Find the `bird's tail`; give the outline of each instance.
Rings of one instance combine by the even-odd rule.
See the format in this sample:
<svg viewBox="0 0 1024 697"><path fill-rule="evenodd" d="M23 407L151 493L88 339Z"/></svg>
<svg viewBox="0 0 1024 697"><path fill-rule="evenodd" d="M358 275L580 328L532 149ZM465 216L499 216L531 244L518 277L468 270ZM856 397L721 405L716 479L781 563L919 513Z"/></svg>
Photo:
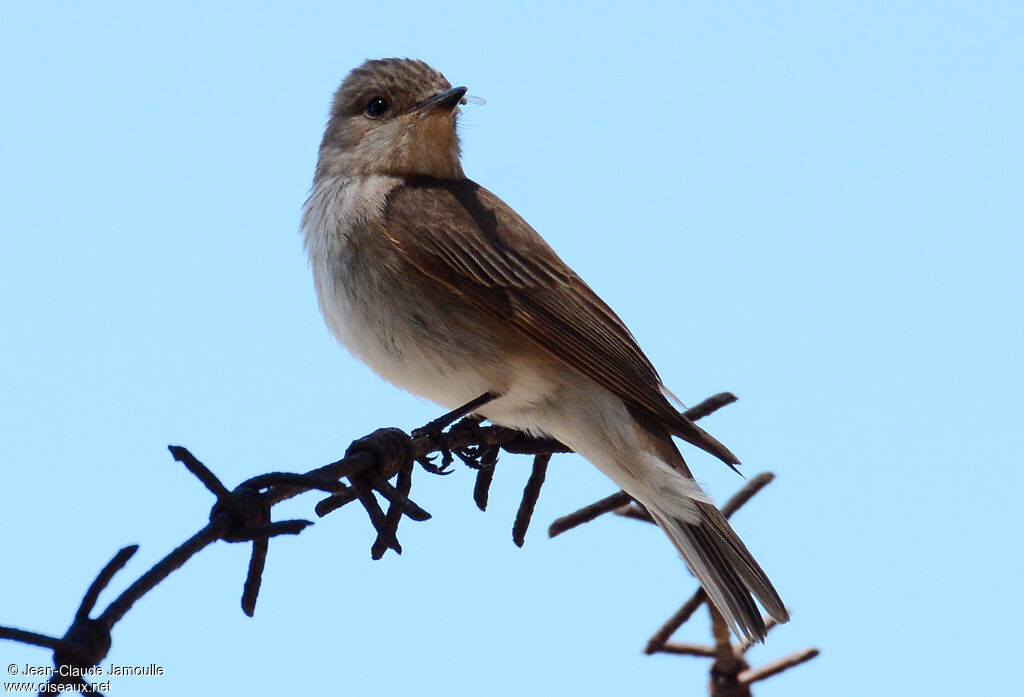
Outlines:
<svg viewBox="0 0 1024 697"><path fill-rule="evenodd" d="M636 421L635 431L639 438L642 464L632 466L643 474L623 480L624 488L649 511L653 518L666 533L715 606L727 621L735 635L753 641L763 641L767 629L754 600L754 596L777 623L788 622L789 616L784 604L764 572L722 514L695 482L681 454L663 427L640 414L634 414Z"/></svg>
<svg viewBox="0 0 1024 697"><path fill-rule="evenodd" d="M721 613L736 635L751 641L763 641L766 630L761 614L752 597L752 593L776 622L783 623L789 620L789 615L781 599L768 578L719 510L712 504L702 501L693 501L693 506L684 520L653 504L647 504L647 508L657 523L667 534L715 606Z"/></svg>

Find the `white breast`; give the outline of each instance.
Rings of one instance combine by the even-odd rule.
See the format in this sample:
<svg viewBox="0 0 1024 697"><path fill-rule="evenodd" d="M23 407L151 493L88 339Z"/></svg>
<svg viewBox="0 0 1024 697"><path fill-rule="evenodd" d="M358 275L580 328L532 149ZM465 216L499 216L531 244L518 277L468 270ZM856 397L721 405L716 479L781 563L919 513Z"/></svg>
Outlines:
<svg viewBox="0 0 1024 697"><path fill-rule="evenodd" d="M331 332L352 354L390 383L448 408L455 408L488 391L505 395L484 410L494 422L531 430L540 430L531 413L534 405L549 398L554 388L547 370L538 372L535 362L513 354L494 361L496 348L487 342L489 334L483 327L477 340L445 334L454 327L442 326L445 315L438 310L422 313L437 317L430 340L411 340L408 317L395 311L397 298L382 298L380 293L361 293L362 286L353 279L357 275L365 281L366 267L352 268L351 254L344 254L351 234L382 220L387 195L400 181L390 177L375 176L356 179L327 179L316 183L303 210L302 229L315 281L320 309ZM473 335L478 328L464 325L458 330Z"/></svg>
<svg viewBox="0 0 1024 697"><path fill-rule="evenodd" d="M365 290L354 278L357 271L365 278L366 268L352 269L345 251L351 235L382 219L387 193L401 181L391 177L371 176L352 179L337 178L318 181L304 207L302 228L315 282L320 309L331 332L351 353L384 379L401 388L446 406L458 406L488 389L477 375L463 363L452 364L449 356L424 343L401 340L409 333L400 326L408 318L398 317L393 310L395 303Z"/></svg>
<svg viewBox="0 0 1024 697"><path fill-rule="evenodd" d="M398 181L390 177L372 176L353 179L337 177L318 180L303 208L302 227L304 241L314 276L320 309L331 332L355 356L366 362L375 349L368 341L374 335L360 326L365 320L364 313L356 312L350 301L350 294L345 292L345 273L339 265L352 230L382 216L387 193Z"/></svg>

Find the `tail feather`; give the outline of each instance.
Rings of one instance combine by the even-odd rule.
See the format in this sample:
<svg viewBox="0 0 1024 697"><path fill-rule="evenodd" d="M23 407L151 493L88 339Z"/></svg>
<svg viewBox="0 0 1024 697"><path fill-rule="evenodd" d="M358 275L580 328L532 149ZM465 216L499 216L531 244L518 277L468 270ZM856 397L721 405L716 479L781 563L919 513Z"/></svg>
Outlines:
<svg viewBox="0 0 1024 697"><path fill-rule="evenodd" d="M771 617L779 623L786 623L789 619L788 611L770 580L720 511L712 505L698 503L706 523L718 545L726 554L750 591L754 594Z"/></svg>
<svg viewBox="0 0 1024 697"><path fill-rule="evenodd" d="M766 631L763 619L751 595L756 596L770 616L780 623L788 621L789 616L781 599L763 571L719 511L709 504L698 502L701 519L697 523L681 520L649 507L653 517L667 534L716 607L720 611L735 634L751 641L763 641Z"/></svg>
<svg viewBox="0 0 1024 697"><path fill-rule="evenodd" d="M753 641L764 641L766 628L754 596L773 619L780 623L788 621L789 615L781 599L764 572L722 514L700 489L664 426L637 412L631 412L636 422L634 427L640 444L640 458L633 454L632 463L624 457L618 462L625 476L620 485L644 506L669 537L706 592L710 600L721 613L737 636ZM707 438L693 438L706 445L716 444L727 454L728 450L694 425L690 436L703 435Z"/></svg>

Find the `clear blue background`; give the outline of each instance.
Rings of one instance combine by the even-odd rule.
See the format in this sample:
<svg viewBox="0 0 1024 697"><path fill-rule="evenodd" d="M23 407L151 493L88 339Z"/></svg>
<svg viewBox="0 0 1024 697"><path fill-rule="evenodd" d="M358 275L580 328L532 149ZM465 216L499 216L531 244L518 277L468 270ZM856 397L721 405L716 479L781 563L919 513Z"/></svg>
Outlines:
<svg viewBox="0 0 1024 697"><path fill-rule="evenodd" d="M488 103L464 108L464 170L522 213L624 318L674 391L688 404L725 389L742 398L703 424L743 458L747 473L774 470L779 478L734 520L792 608L793 620L750 654L756 664L813 644L822 657L756 688L758 695L881 694L998 694L1019 657L1022 338L1024 14L1019 3L597 4L290 3L271 10L247 1L230 5L25 3L7 7L0 31L0 323L0 461L2 468L0 623L61 635L92 576L121 545L142 547L101 604L202 524L212 499L163 449L184 443L230 484L270 470L302 470L334 460L354 438L387 424L413 429L439 410L383 383L339 348L322 325L297 227L332 91L347 71L368 57L409 56L426 60ZM524 550L513 547L509 531L530 461L504 456L484 515L471 503L472 474L464 469L444 480L418 472L414 496L435 518L401 526L404 556L370 562L371 530L360 509L345 509L300 536L274 540L254 620L237 607L248 549L220 542L148 594L116 628L109 662L164 666L166 677L117 681L111 694L569 695L703 694L708 666L698 659L641 655L646 639L694 589L694 583L660 532L613 516L554 540L545 537L550 520L614 490L594 469L574 456L555 459ZM721 501L743 483L713 459L686 448L697 475ZM47 652L3 642L0 663L49 665ZM279 509L281 517L311 517L313 496ZM700 613L679 638L706 641L707 615Z"/></svg>

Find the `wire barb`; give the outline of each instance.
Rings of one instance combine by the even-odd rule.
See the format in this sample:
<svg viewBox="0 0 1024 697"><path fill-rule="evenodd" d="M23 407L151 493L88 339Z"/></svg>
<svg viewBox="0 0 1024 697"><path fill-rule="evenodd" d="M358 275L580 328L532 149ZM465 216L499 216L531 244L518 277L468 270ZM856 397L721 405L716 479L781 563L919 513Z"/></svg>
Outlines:
<svg viewBox="0 0 1024 697"><path fill-rule="evenodd" d="M741 684L749 685L755 682L761 681L808 661L818 656L821 652L816 648L807 648L793 653L765 664L757 669L743 671L738 677Z"/></svg>
<svg viewBox="0 0 1024 697"><path fill-rule="evenodd" d="M547 467L551 458L551 454L537 454L535 458L530 476L525 487L520 505L516 515L513 527L513 540L517 547L522 547L525 541L525 536L531 520L541 489L546 477Z"/></svg>
<svg viewBox="0 0 1024 697"><path fill-rule="evenodd" d="M408 514L407 508L409 504L416 506L407 498L411 488L413 466L409 464L399 472L396 491L397 497L391 500L384 522L397 533L397 529L403 514ZM375 560L381 559L389 547L386 538L378 532L377 536L371 548L371 557ZM413 520L426 520L431 516L420 508L425 517L419 518L414 517Z"/></svg>
<svg viewBox="0 0 1024 697"><path fill-rule="evenodd" d="M701 419L730 404L734 403L739 400L733 393L727 392L722 392L711 396L694 406L685 410L682 414L692 421L696 421Z"/></svg>
<svg viewBox="0 0 1024 697"><path fill-rule="evenodd" d="M549 537L555 537L569 530L591 521L604 514L613 511L631 503L633 499L624 491L620 491L581 508L574 512L556 519L549 527Z"/></svg>
<svg viewBox="0 0 1024 697"><path fill-rule="evenodd" d="M474 486L473 497L475 503L480 511L486 511L489 495L489 490L492 483L497 461L498 452L498 448L492 447L485 452L480 458L480 466L477 470Z"/></svg>

